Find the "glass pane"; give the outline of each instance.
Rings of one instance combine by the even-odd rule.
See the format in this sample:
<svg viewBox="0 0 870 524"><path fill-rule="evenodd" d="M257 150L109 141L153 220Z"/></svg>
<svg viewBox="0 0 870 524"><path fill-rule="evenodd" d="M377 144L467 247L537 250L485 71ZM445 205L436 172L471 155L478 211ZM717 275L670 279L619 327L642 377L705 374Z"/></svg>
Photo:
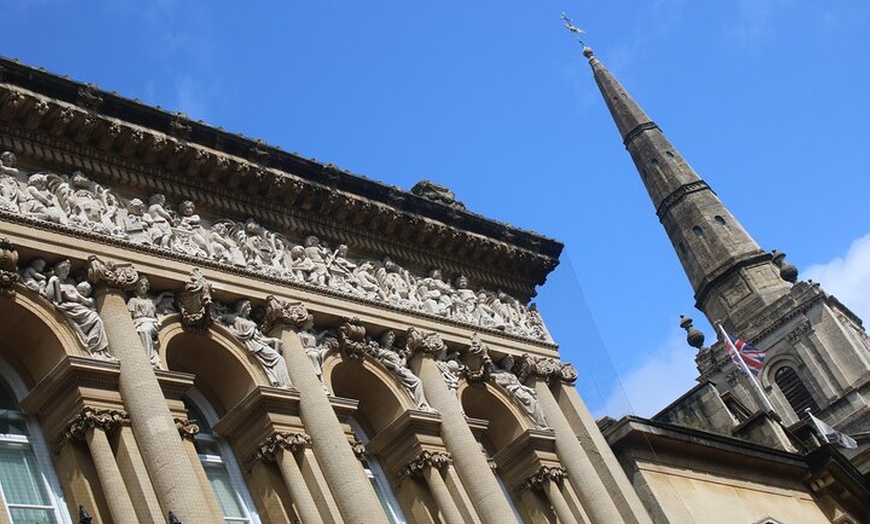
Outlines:
<svg viewBox="0 0 870 524"><path fill-rule="evenodd" d="M7 504L12 505L22 504L47 506L51 505L46 493L33 452L25 446L19 446L1 445L0 450L0 486Z"/></svg>
<svg viewBox="0 0 870 524"><path fill-rule="evenodd" d="M53 511L48 509L18 508L9 508L12 521L12 524L56 524L55 516Z"/></svg>
<svg viewBox="0 0 870 524"><path fill-rule="evenodd" d="M16 413L4 412L0 409L0 434L13 435L27 435L25 418Z"/></svg>
<svg viewBox="0 0 870 524"><path fill-rule="evenodd" d="M225 519L242 519L242 521L247 521L248 516L240 504L239 499L231 483L229 475L222 465L212 464L203 464L208 479L222 510Z"/></svg>

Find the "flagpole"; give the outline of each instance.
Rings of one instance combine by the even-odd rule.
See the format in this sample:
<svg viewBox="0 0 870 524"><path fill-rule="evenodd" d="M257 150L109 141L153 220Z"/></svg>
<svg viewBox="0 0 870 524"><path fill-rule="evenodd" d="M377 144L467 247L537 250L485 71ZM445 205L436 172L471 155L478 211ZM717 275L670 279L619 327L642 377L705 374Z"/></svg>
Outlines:
<svg viewBox="0 0 870 524"><path fill-rule="evenodd" d="M730 356L737 356L731 360L736 360L738 367L744 374L748 376L764 408L769 412L775 412L773 406L757 380L748 367L740 353L734 345L721 323L716 323L723 336L723 341L726 345L726 348Z"/></svg>

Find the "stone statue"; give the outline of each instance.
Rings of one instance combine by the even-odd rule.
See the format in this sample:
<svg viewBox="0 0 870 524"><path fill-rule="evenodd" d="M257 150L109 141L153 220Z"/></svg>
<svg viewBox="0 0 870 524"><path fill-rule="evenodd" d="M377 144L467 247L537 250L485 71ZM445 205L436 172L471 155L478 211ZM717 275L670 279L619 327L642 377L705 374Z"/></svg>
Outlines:
<svg viewBox="0 0 870 524"><path fill-rule="evenodd" d="M171 227L174 221L173 217L165 207L166 199L163 194L157 193L150 197L146 217L146 221L149 225L148 229L151 239L152 245L163 247L168 247L171 242L173 233Z"/></svg>
<svg viewBox="0 0 870 524"><path fill-rule="evenodd" d="M218 221L212 225L211 229L207 232L205 236L212 258L220 262L242 267L246 266L245 257L241 250L232 237L230 229L232 223L228 221Z"/></svg>
<svg viewBox="0 0 870 524"><path fill-rule="evenodd" d="M453 291L448 283L443 280L440 270L434 268L430 273L428 277L421 279L418 283L416 295L426 311L435 314L443 314L452 308L452 302L451 295Z"/></svg>
<svg viewBox="0 0 870 524"><path fill-rule="evenodd" d="M324 257L326 253L324 247L322 246L318 237L312 235L305 238L304 243L304 251L306 259L311 262L311 269L309 272L307 282L316 285L327 285L329 274L328 266Z"/></svg>
<svg viewBox="0 0 870 524"><path fill-rule="evenodd" d="M148 231L149 223L144 216L145 208L144 204L139 198L134 198L127 202L126 209L127 213L124 218L123 225L124 232L130 241L139 244L151 244L151 237Z"/></svg>
<svg viewBox="0 0 870 524"><path fill-rule="evenodd" d="M410 392L416 403L417 409L428 411L434 411L425 398L422 382L407 366L407 361L405 356L393 347L397 336L393 330L386 330L381 337L380 344L372 345L371 357L382 365L397 378Z"/></svg>
<svg viewBox="0 0 870 524"><path fill-rule="evenodd" d="M21 279L24 285L29 289L45 296L48 278L45 273L46 261L41 258L34 258L31 262L29 266L22 270L21 275Z"/></svg>
<svg viewBox="0 0 870 524"><path fill-rule="evenodd" d="M158 331L159 323L156 302L161 301L172 294L168 292L163 292L155 299L149 298L150 283L147 277L141 276L137 282L133 297L128 300L127 307L131 314L134 326L153 367L160 369L161 365L158 352L159 346Z"/></svg>
<svg viewBox="0 0 870 524"><path fill-rule="evenodd" d="M102 320L95 309L95 302L91 295L92 288L86 280L76 285L70 278L71 265L69 260L62 260L55 265L46 285L46 296L55 306L59 310L65 314L70 321L77 335L92 356L102 360L116 360L108 353L108 341Z"/></svg>
<svg viewBox="0 0 870 524"><path fill-rule="evenodd" d="M19 211L26 216L32 216L36 218L56 223L66 224L66 218L59 206L54 196L48 189L48 176L42 173L38 173L30 175L27 184L22 191L19 207Z"/></svg>
<svg viewBox="0 0 870 524"><path fill-rule="evenodd" d="M250 319L251 303L249 299L242 299L235 303L234 313L223 316L223 322L237 338L239 338L252 355L257 358L267 375L272 386L287 388L292 387L285 360L281 354L282 342L279 338L265 336L255 322Z"/></svg>
<svg viewBox="0 0 870 524"><path fill-rule="evenodd" d="M306 354L310 361L315 374L322 385L323 390L329 395L330 393L323 380L323 372L322 368L323 358L328 348L321 344L318 336L314 334L314 315L309 315L302 325L298 333L301 344Z"/></svg>
<svg viewBox="0 0 870 524"><path fill-rule="evenodd" d="M502 360L499 366L494 366L490 374L492 381L509 393L509 394L517 404L521 406L535 424L540 428L547 428L548 426L540 407L535 390L520 383L519 379L514 374L511 370L514 364L514 358L510 355L506 355Z"/></svg>
<svg viewBox="0 0 870 524"><path fill-rule="evenodd" d="M189 200L181 201L178 210L179 215L174 233L173 240L172 249L178 251L205 258L209 258L213 256L205 237L205 231L201 224L200 216L195 211L195 204Z"/></svg>
<svg viewBox="0 0 870 524"><path fill-rule="evenodd" d="M344 291L353 291L353 285L355 282L354 271L357 267L356 264L347 259L348 247L346 244L340 244L333 254L329 258L326 265L328 272L328 285L333 288Z"/></svg>
<svg viewBox="0 0 870 524"><path fill-rule="evenodd" d="M441 373L442 377L450 391L458 398L458 392L460 376L465 369L465 367L459 359L458 353L454 352L441 359L436 359L435 363Z"/></svg>
<svg viewBox="0 0 870 524"><path fill-rule="evenodd" d="M16 162L16 157L11 151L5 151L0 156L0 209L13 212L19 212L18 202L20 195L20 187L17 178L19 171L15 166Z"/></svg>

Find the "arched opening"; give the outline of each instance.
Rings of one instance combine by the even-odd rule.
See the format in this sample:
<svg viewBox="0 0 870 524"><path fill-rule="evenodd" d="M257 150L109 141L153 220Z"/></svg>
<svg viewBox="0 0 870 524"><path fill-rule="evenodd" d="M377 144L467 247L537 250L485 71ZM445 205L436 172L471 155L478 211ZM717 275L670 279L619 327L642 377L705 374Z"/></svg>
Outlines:
<svg viewBox="0 0 870 524"><path fill-rule="evenodd" d="M331 389L336 396L354 399L359 402L357 411L348 422L356 440L366 445L393 422L407 409L411 407L409 397L394 382L390 376L367 361L334 361L325 366L332 371L328 373ZM385 512L392 523L397 524L406 522L404 514L409 511L420 494L408 489L403 489L404 493L397 493L396 475L387 473L384 463L390 458L368 453L362 461L363 468Z"/></svg>
<svg viewBox="0 0 870 524"><path fill-rule="evenodd" d="M161 358L169 370L195 374L195 386L209 401L220 417L243 399L259 385L269 385L268 378L259 366L234 339L221 328L214 327L204 334L191 333L184 330L177 320L164 326L160 333L161 345Z"/></svg>
<svg viewBox="0 0 870 524"><path fill-rule="evenodd" d="M19 401L24 392L24 387L14 388L21 390L16 393L12 386L17 382L14 372L0 359L0 496L0 521L7 521L13 524L26 524L34 522L49 524L61 523L70 524L56 474L52 467L47 448L38 426L32 418L21 411Z"/></svg>
<svg viewBox="0 0 870 524"><path fill-rule="evenodd" d="M462 407L468 417L486 420L488 424L484 433L474 433L491 462L505 446L506 447L531 426L526 416L511 401L489 384L477 384L463 387L460 394ZM523 500L518 488L523 479L513 478L505 478L501 466L497 466L495 472L496 478L520 523L532 519L531 512L540 510L542 508L530 508ZM522 513L527 518L521 518ZM536 505L541 506L539 500Z"/></svg>
<svg viewBox="0 0 870 524"><path fill-rule="evenodd" d="M194 446L206 476L221 510L225 523L238 523L259 524L260 522L250 495L244 483L242 474L227 442L212 429L218 419L217 414L202 394L194 388L182 399L187 410L189 419L196 421L200 430L193 440Z"/></svg>
<svg viewBox="0 0 870 524"><path fill-rule="evenodd" d="M774 375L774 380L777 385L796 414L800 417L808 407L813 413L819 410L818 405L808 389L802 381L794 368L788 366L784 366L776 371Z"/></svg>

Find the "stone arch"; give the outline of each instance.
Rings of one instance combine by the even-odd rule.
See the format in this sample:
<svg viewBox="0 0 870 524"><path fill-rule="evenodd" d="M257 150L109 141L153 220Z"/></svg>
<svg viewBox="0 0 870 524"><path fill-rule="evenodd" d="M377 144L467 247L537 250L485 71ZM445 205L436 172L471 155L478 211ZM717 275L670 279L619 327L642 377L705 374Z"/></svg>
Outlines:
<svg viewBox="0 0 870 524"><path fill-rule="evenodd" d="M530 419L500 387L489 383L477 383L473 384L463 383L457 392L464 411L469 417L487 420L488 424L486 435L488 442L483 445L492 445L491 453L496 453L515 439L526 430L534 427Z"/></svg>
<svg viewBox="0 0 870 524"><path fill-rule="evenodd" d="M323 376L329 390L337 396L359 400L357 422L370 425L364 429L374 435L380 432L406 410L416 408L407 391L392 375L379 365L367 359L354 360L344 359L336 353L324 359Z"/></svg>
<svg viewBox="0 0 870 524"><path fill-rule="evenodd" d="M220 325L214 325L204 333L193 333L185 330L181 324L179 315L172 315L163 319L159 333L160 346L159 353L161 362L166 369L194 374L196 386L208 399L221 416L243 399L258 386L270 386L269 380L264 371L232 334Z"/></svg>
<svg viewBox="0 0 870 524"><path fill-rule="evenodd" d="M807 374L801 370L807 369L803 362L791 355L780 355L766 365L762 375L762 384L766 390L775 392L782 405L791 409L795 414L797 418L802 418L804 408L809 407L814 411L818 411L818 405L814 391L818 390L817 386ZM797 381L796 388L803 391L788 390L788 386L783 382L783 373L793 373L793 379Z"/></svg>
<svg viewBox="0 0 870 524"><path fill-rule="evenodd" d="M0 316L3 320L0 324L0 355L31 388L57 365L66 355L90 356L61 312L57 311L46 299L20 286L14 298L0 300Z"/></svg>

